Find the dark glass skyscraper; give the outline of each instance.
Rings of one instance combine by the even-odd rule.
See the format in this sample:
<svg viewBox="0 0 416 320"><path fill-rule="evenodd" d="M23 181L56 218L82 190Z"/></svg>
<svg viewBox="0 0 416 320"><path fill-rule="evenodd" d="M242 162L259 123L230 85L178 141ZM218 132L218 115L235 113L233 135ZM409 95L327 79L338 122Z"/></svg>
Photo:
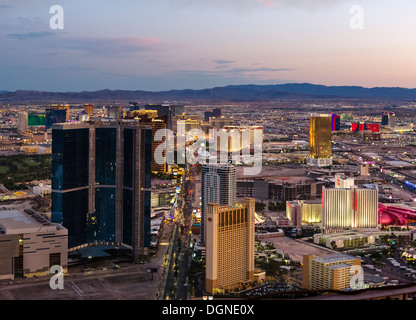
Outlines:
<svg viewBox="0 0 416 320"><path fill-rule="evenodd" d="M57 109L49 108L51 109L46 109L46 128L49 129L51 128L53 124L66 122L67 118L67 110L65 109Z"/></svg>
<svg viewBox="0 0 416 320"><path fill-rule="evenodd" d="M140 256L146 255L147 249L150 245L150 190L151 186L150 175L152 144L152 134L151 127L146 127L133 120L86 123L71 123L54 125L52 131L53 140L52 153L52 220L63 224L68 230L70 248L93 242L110 242L119 245L124 245L132 249L133 258L136 262Z"/></svg>

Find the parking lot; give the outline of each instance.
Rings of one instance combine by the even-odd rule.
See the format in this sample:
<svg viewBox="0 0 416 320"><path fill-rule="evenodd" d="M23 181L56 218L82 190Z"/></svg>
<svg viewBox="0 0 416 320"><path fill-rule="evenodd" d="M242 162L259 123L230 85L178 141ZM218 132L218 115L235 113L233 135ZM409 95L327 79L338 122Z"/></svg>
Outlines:
<svg viewBox="0 0 416 320"><path fill-rule="evenodd" d="M245 292L246 296L249 297L258 297L275 293L282 292L293 291L298 290L298 287L294 285L289 284L271 283L267 283L263 285L262 286L251 289Z"/></svg>
<svg viewBox="0 0 416 320"><path fill-rule="evenodd" d="M138 270L134 271L111 271L98 275L81 275L73 276L69 275L64 277L64 290L52 290L49 285L49 278L47 277L36 279L27 279L12 285L3 282L0 286L0 300L152 300L156 299L157 290L160 283L155 275L153 282L144 270Z"/></svg>

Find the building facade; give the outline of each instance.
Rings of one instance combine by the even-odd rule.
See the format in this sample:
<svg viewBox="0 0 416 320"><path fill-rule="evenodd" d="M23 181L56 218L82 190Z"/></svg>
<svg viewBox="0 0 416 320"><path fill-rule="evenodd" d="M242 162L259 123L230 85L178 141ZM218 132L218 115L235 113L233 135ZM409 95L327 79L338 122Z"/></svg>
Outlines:
<svg viewBox="0 0 416 320"><path fill-rule="evenodd" d="M292 226L300 227L304 225L317 224L322 224L322 212L321 201L317 200L296 200L294 201L286 201L286 216L288 220L292 222Z"/></svg>
<svg viewBox="0 0 416 320"><path fill-rule="evenodd" d="M0 280L49 275L51 266L60 265L66 273L67 272L68 258L68 230L61 225L52 223L45 217L30 209L19 210L10 208L3 208L0 215Z"/></svg>
<svg viewBox="0 0 416 320"><path fill-rule="evenodd" d="M130 120L120 120L116 121L99 121L88 123L72 123L55 125L52 130L53 139L52 150L52 221L63 224L69 231L69 247L74 248L81 245L98 242L108 242L126 246L132 249L133 259L138 260L140 256L146 255L150 242L150 207L152 131L150 127L141 126L138 121Z"/></svg>
<svg viewBox="0 0 416 320"><path fill-rule="evenodd" d="M338 232L347 230L362 229L378 229L378 188L372 189L362 189L352 185L350 188L340 188L328 189L324 187L322 198L322 222L325 232Z"/></svg>
<svg viewBox="0 0 416 320"><path fill-rule="evenodd" d="M310 128L309 141L310 147L308 160L308 164L319 167L324 166L328 166L332 164L332 116L323 114L312 114L310 118Z"/></svg>
<svg viewBox="0 0 416 320"><path fill-rule="evenodd" d="M17 128L18 132L27 132L29 128L28 123L28 113L26 112L20 112L18 113L17 122Z"/></svg>
<svg viewBox="0 0 416 320"><path fill-rule="evenodd" d="M202 166L201 183L201 243L205 243L205 230L207 209L208 203L216 203L220 205L232 207L236 200L236 170L233 165L223 164L206 164Z"/></svg>
<svg viewBox="0 0 416 320"><path fill-rule="evenodd" d="M346 255L339 254L330 255L321 257L316 257L312 255L303 255L303 288L309 290L338 290L342 291L351 287L350 281L354 273L351 273L351 266L361 266L361 260L362 259Z"/></svg>
<svg viewBox="0 0 416 320"><path fill-rule="evenodd" d="M238 288L247 283L254 281L254 274L255 270L254 261L255 221L255 201L251 198L244 198L242 203L237 203L232 207L224 207L211 203L207 207L207 229L206 252L206 291L211 294L220 291L232 290Z"/></svg>

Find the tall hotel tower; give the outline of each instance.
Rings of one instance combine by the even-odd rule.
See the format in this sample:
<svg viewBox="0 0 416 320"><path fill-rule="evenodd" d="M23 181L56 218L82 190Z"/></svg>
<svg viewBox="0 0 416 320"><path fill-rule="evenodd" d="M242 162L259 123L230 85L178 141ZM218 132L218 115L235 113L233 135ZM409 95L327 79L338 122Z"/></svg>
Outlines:
<svg viewBox="0 0 416 320"><path fill-rule="evenodd" d="M207 207L209 203L216 203L222 206L232 207L236 199L236 171L234 166L230 164L206 164L202 166L201 189L201 242L205 244L206 230L206 217Z"/></svg>
<svg viewBox="0 0 416 320"><path fill-rule="evenodd" d="M254 281L254 272L255 268L254 261L255 221L255 201L251 198L244 198L242 203L235 203L234 207L222 206L211 203L207 205L206 246L206 291L210 293L214 293L218 290L230 290L238 287L245 283Z"/></svg>
<svg viewBox="0 0 416 320"><path fill-rule="evenodd" d="M118 120L116 121L99 121L87 123L75 123L55 124L52 129L53 142L52 147L52 221L62 224L68 231L68 247L72 248L89 243L102 242L109 242L132 249L132 259L137 262L141 256L147 255L147 250L150 245L150 195L151 181L150 175L152 140L152 131L150 127L145 127L137 121L131 120Z"/></svg>
<svg viewBox="0 0 416 320"><path fill-rule="evenodd" d="M307 163L312 166L324 167L332 165L332 116L324 114L312 114L310 118L310 147L309 156L307 160Z"/></svg>
<svg viewBox="0 0 416 320"><path fill-rule="evenodd" d="M352 185L353 179L342 178L339 174L336 178L336 187L331 189L323 188L322 201L322 221L323 227L326 233L336 232L355 229L378 229L378 188L370 189L363 189L356 186Z"/></svg>

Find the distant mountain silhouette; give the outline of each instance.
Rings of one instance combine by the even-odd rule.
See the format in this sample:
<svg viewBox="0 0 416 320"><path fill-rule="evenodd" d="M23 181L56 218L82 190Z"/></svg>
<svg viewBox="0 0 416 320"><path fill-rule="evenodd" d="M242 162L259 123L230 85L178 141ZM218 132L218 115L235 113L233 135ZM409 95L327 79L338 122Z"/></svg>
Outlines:
<svg viewBox="0 0 416 320"><path fill-rule="evenodd" d="M289 83L291 84L268 85L233 85L208 89L194 90L189 89L164 91L155 92L139 90L103 90L91 92L54 92L19 90L14 92L6 91L0 91L0 102L5 103L46 103L50 102L63 103L73 103L96 102L111 103L135 101L146 102L177 101L261 101L300 99L308 100L315 99L323 100L328 99L361 99L406 100L416 100L416 89L412 89L388 87L367 88L356 86L331 86L317 85L305 83Z"/></svg>

